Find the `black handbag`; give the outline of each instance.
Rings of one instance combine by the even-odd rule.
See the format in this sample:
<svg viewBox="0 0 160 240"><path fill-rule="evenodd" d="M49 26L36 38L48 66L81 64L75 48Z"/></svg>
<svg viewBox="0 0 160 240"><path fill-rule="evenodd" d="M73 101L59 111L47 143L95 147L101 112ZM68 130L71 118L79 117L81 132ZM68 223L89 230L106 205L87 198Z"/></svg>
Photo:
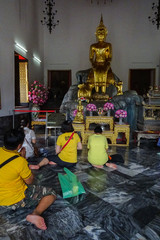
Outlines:
<svg viewBox="0 0 160 240"><path fill-rule="evenodd" d="M119 163L117 162L121 163L124 163L124 161L123 157L119 154L115 154L111 155L107 158L109 158L108 163Z"/></svg>

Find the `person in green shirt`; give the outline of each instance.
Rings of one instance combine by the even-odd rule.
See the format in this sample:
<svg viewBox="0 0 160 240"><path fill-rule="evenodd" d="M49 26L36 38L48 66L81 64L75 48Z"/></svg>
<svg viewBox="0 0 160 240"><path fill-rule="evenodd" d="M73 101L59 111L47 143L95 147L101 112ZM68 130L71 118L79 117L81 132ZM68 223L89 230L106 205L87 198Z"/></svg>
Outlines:
<svg viewBox="0 0 160 240"><path fill-rule="evenodd" d="M88 140L88 144L87 148L89 149L88 154L88 159L89 163L96 167L101 168L103 168L103 166L108 160L108 156L107 152L108 148L108 143L106 137L102 135L102 127L97 125L94 130L94 134L90 136Z"/></svg>

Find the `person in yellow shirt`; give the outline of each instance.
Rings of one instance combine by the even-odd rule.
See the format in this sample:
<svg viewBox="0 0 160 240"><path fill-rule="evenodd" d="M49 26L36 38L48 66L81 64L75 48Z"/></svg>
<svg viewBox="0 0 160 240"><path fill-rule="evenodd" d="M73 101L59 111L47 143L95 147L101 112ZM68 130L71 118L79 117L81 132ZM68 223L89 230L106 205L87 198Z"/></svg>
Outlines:
<svg viewBox="0 0 160 240"><path fill-rule="evenodd" d="M52 155L47 157L50 162L48 163L54 165L56 164L62 167L71 167L76 165L77 161L77 149L80 150L82 149L82 144L80 138L78 134L74 132L74 129L71 122L69 121L64 121L61 128L62 133L58 138L56 144L56 154L58 155Z"/></svg>
<svg viewBox="0 0 160 240"><path fill-rule="evenodd" d="M28 185L32 184L34 177L31 171L28 166L28 163L26 159L22 157L18 151L22 146L24 139L24 133L19 130L12 129L4 135L4 147L0 148L0 192L0 206L6 208L15 210L21 207L27 207L28 209L31 200L34 201L34 204L37 205L33 212L26 217L27 221L32 223L40 229L44 230L48 229L42 216L40 216L56 199L55 192L51 189L44 188L40 186L33 185L28 187Z"/></svg>

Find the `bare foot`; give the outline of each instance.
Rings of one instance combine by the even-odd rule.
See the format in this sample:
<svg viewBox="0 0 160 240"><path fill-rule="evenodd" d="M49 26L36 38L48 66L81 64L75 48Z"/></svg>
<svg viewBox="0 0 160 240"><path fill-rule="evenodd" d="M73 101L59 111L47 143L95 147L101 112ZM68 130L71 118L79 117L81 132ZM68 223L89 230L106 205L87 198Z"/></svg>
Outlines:
<svg viewBox="0 0 160 240"><path fill-rule="evenodd" d="M49 161L49 164L52 165L57 165L55 162Z"/></svg>
<svg viewBox="0 0 160 240"><path fill-rule="evenodd" d="M40 167L41 167L49 164L49 160L46 158L45 158L38 164L39 166Z"/></svg>
<svg viewBox="0 0 160 240"><path fill-rule="evenodd" d="M111 167L109 168L117 169L117 165L112 163L106 163L106 166Z"/></svg>
<svg viewBox="0 0 160 240"><path fill-rule="evenodd" d="M33 215L31 214L27 216L26 219L27 221L32 223L38 228L42 230L46 230L47 228L44 220L43 217L42 217L38 215Z"/></svg>
<svg viewBox="0 0 160 240"><path fill-rule="evenodd" d="M99 168L103 168L103 165L93 165L94 167Z"/></svg>
<svg viewBox="0 0 160 240"><path fill-rule="evenodd" d="M29 165L29 168L32 169L37 169L38 170L40 168L39 165Z"/></svg>

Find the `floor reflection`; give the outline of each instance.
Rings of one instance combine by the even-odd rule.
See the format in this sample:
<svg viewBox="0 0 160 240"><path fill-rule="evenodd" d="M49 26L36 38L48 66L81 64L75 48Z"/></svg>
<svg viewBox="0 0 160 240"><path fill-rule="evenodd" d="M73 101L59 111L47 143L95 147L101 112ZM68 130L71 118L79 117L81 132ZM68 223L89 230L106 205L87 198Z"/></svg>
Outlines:
<svg viewBox="0 0 160 240"><path fill-rule="evenodd" d="M105 167L102 169L97 169L91 166L87 161L87 149L85 145L82 151L78 151L78 164L72 170L81 182L86 191L86 193L73 198L65 199L62 198L62 193L57 174L64 171L60 167L46 166L38 170L34 170L35 178L35 184L51 187L57 192L58 196L56 201L44 214L48 227L47 231L41 231L25 221L26 210L22 209L19 213L13 212L4 212L0 207L0 239L6 240L13 239L17 240L21 239L26 240L35 239L48 240L75 239L79 240L102 239L133 240L144 239L142 240L156 239L160 239L160 155L158 154L160 150L156 145L155 140L142 140L139 148L135 143L130 143L130 147L122 147L110 146L109 151L110 154L118 153L122 155L125 160L125 164L117 164L117 169L115 170ZM46 147L43 134L38 135L37 143L40 148L44 148L48 152L54 154L55 150L55 138L49 138L48 147ZM35 162L41 159L34 159Z"/></svg>

